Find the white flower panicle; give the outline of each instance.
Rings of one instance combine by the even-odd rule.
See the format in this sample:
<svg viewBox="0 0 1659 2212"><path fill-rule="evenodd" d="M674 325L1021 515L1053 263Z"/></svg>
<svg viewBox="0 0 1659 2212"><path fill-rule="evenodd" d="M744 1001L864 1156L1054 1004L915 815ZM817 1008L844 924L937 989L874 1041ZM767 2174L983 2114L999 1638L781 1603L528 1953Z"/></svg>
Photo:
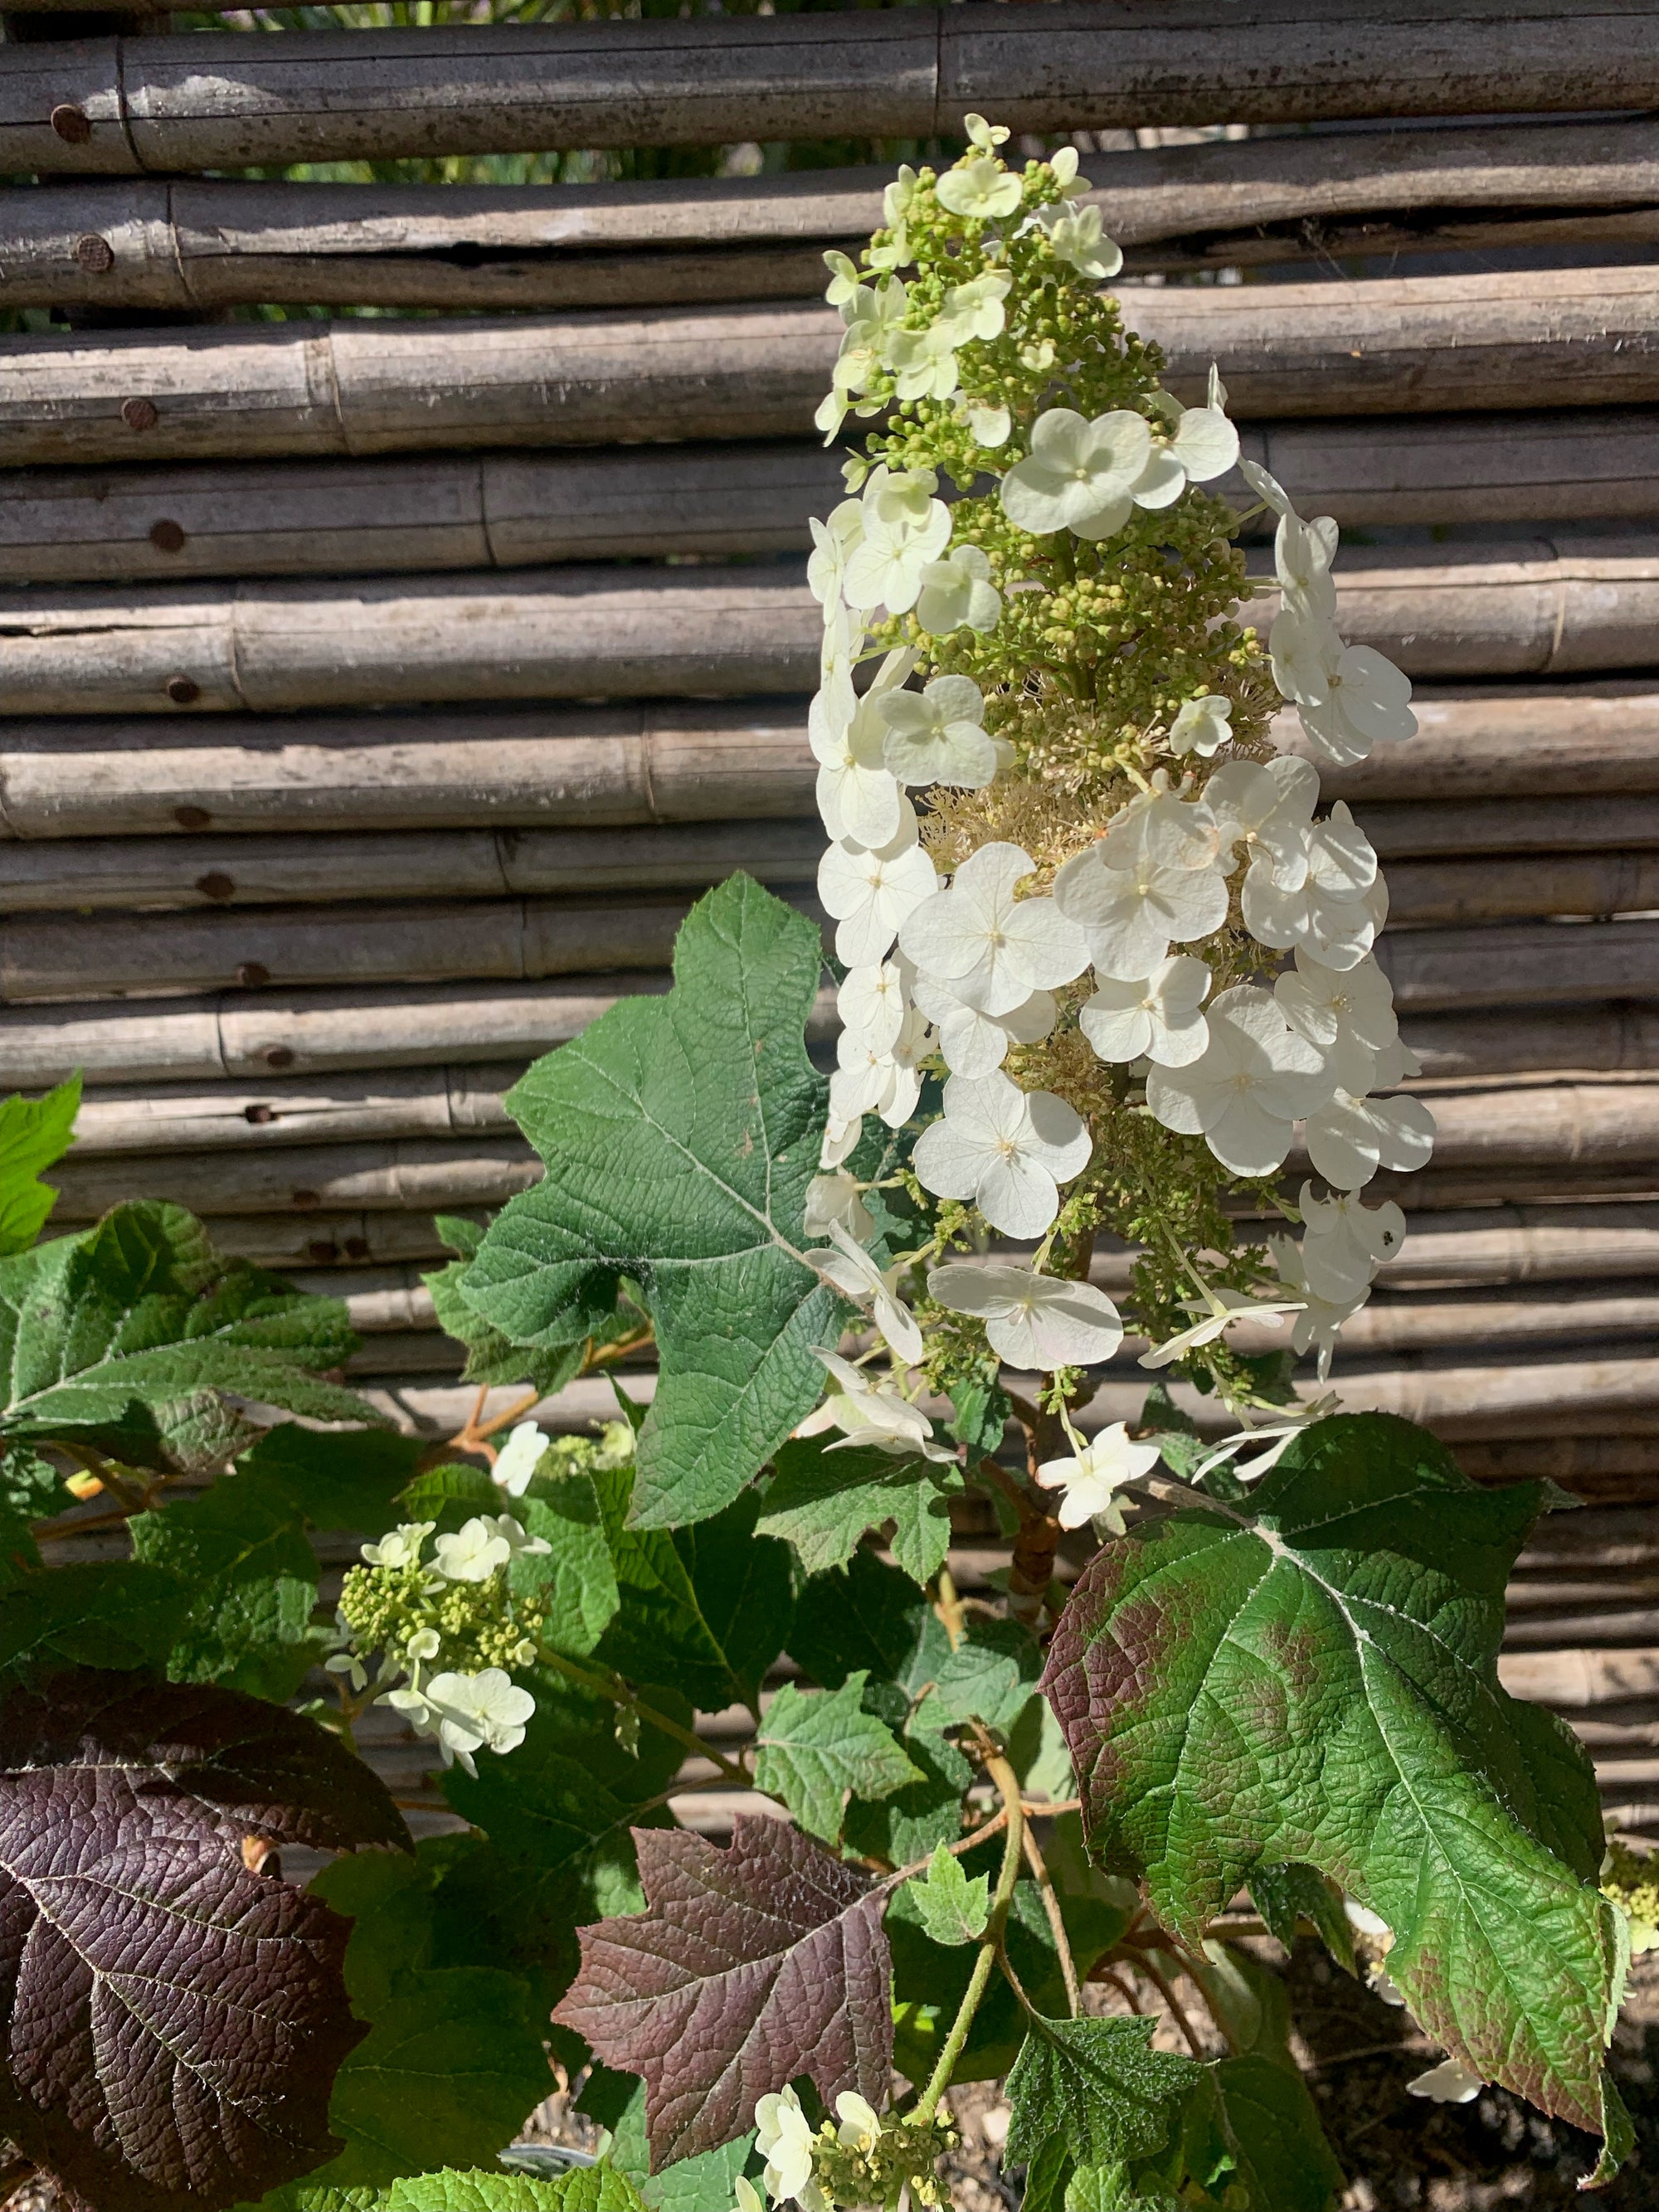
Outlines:
<svg viewBox="0 0 1659 2212"><path fill-rule="evenodd" d="M1303 1243L1274 1242L1283 1298L1212 1285L1202 1254L1188 1255L1193 1320L1146 1357L1164 1365L1218 1342L1236 1320L1293 1321L1295 1348L1329 1349L1404 1235L1399 1209L1358 1202L1372 1175L1421 1164L1433 1124L1419 1100L1383 1096L1413 1072L1375 947L1388 902L1375 851L1342 803L1322 811L1316 758L1344 764L1415 730L1407 678L1370 647L1348 646L1337 629L1336 525L1301 517L1275 478L1243 460L1218 374L1198 407L1158 389L1094 413L1048 400L1066 374L1051 335L1032 335L1017 272L1034 256L1063 286L1099 286L1122 265L1069 148L1018 173L1005 162L1006 130L969 117L969 152L939 175L902 168L884 195L885 229L861 259L825 255L843 341L819 425L832 440L849 412L953 427L947 491L920 431L848 462L849 495L814 526L808 581L824 613L823 677L808 721L828 847L817 888L835 927L842 1026L819 1170L806 1196L807 1262L863 1310L895 1365L890 1376L824 1349L828 1396L806 1426L895 1453L943 1455L903 1375L925 1363L927 1323L870 1250L876 1231L856 1165L866 1117L902 1131L942 1077L941 1111L916 1137L909 1164L923 1191L970 1206L995 1235L1042 1243L1032 1265L933 1265L926 1279L933 1305L977 1322L994 1357L1042 1374L1103 1363L1118 1352L1125 1324L1103 1292L1043 1272L1066 1193L1100 1157L1089 1120L1022 1067L1079 1036L1130 1110L1204 1147L1228 1177L1274 1176L1300 1145L1333 1196L1302 1187ZM995 653L1024 592L1053 592L1054 572L1111 574L1114 542L1124 532L1123 574L1155 560L1160 519L1236 467L1277 518L1271 669L1314 757L1263 757L1261 709L1225 675L1181 679L1147 726L1132 797L1040 862L1025 843L981 830L952 848L931 818L970 793L993 798L1028 770L1006 737L1025 678L1000 676ZM1119 1428L1042 1470L1066 1525L1112 1525L1116 1487L1150 1462ZM990 473L996 529L957 533L957 504L976 470ZM981 364L1015 355L1047 393L1022 414ZM795 2125L787 2105L769 2100L779 2148Z"/></svg>

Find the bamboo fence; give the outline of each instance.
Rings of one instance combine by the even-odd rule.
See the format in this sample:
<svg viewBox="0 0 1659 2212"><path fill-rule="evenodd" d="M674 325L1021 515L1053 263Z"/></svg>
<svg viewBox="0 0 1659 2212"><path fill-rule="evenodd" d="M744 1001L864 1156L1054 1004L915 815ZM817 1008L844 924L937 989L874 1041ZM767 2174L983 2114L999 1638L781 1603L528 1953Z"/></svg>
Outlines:
<svg viewBox="0 0 1659 2212"><path fill-rule="evenodd" d="M351 1372L394 1419L448 1433L472 1405L421 1278L443 1255L434 1212L484 1216L540 1173L503 1102L522 1067L629 993L664 990L674 927L699 889L743 866L811 913L818 839L805 714L818 625L802 575L809 519L840 495L839 461L811 431L840 325L821 302L822 257L877 222L884 169L520 188L289 182L234 171L404 155L935 135L977 106L1024 131L1128 134L1083 156L1108 230L1126 246L1125 321L1165 350L1171 388L1193 398L1218 362L1250 456L1343 526L1342 622L1419 679L1420 737L1327 777L1389 863L1392 909L1381 951L1440 1133L1430 1165L1378 1180L1409 1211L1407 1247L1346 1337L1343 1398L1426 1421L1483 1480L1553 1476L1593 1502L1542 1527L1513 1584L1504 1679L1569 1716L1596 1751L1605 1803L1659 1832L1659 16L1638 0L1133 0L252 36L63 13L70 0L13 0L27 39L0 46L0 168L34 178L0 199L0 307L58 313L0 353L0 1086L38 1088L81 1066L89 1086L59 1211L73 1224L137 1189L191 1204L227 1248L344 1297L362 1340ZM580 1382L541 1410L555 1426L607 1416L608 1389ZM965 1588L994 1559L994 1533L964 1514L957 1534ZM1142 1395L1125 1368L1088 1419L1133 1418ZM394 311L238 321L259 307ZM1103 1250L1096 1279L1121 1289L1132 1255ZM1237 129L1166 144L1161 125Z"/></svg>

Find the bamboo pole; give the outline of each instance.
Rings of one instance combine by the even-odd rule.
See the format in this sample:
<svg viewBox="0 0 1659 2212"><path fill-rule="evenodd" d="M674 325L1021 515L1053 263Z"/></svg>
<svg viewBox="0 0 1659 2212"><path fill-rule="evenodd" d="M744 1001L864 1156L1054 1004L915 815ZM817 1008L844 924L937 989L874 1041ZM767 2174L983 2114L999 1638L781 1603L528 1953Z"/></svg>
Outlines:
<svg viewBox="0 0 1659 2212"><path fill-rule="evenodd" d="M86 1091L76 1118L75 1154L77 1160L117 1154L130 1157L188 1151L264 1152L274 1146L509 1131L514 1126L502 1102L506 1091L523 1072L523 1064L510 1062L482 1069L391 1070L322 1079L293 1079L252 1086L225 1083L203 1087L175 1085L159 1093L150 1085L118 1085ZM131 1172L141 1181L150 1170L136 1164Z"/></svg>
<svg viewBox="0 0 1659 2212"><path fill-rule="evenodd" d="M97 586L0 594L0 689L21 713L168 713L507 699L769 693L815 680L823 619L796 563L637 572L602 567L526 571L486 586L444 575L327 585L135 586L118 599Z"/></svg>
<svg viewBox="0 0 1659 2212"><path fill-rule="evenodd" d="M0 217L8 298L18 305L208 310L260 302L485 309L683 304L807 295L822 286L821 251L860 241L882 222L883 167L776 176L510 188L192 180L77 180L10 193ZM1648 117L1208 143L1089 155L1097 188L1082 198L1099 209L1131 271L1267 263L1437 246L1471 252L1509 243L1652 243L1659 182L1659 135ZM76 251L91 236L108 252Z"/></svg>
<svg viewBox="0 0 1659 2212"><path fill-rule="evenodd" d="M0 483L0 581L30 582L517 568L554 562L682 553L766 555L807 549L810 515L826 513L843 495L840 456L813 444L748 444L528 454L453 454L425 459L240 463L176 468L17 472Z"/></svg>
<svg viewBox="0 0 1659 2212"><path fill-rule="evenodd" d="M213 831L352 831L802 817L812 814L814 765L805 738L805 701L794 698L726 707L667 702L598 708L507 709L311 718L211 716L161 738L152 720L0 720L0 838L159 836ZM1648 684L1613 682L1532 690L1505 686L1415 702L1423 732L1407 746L1386 745L1357 768L1322 770L1326 794L1353 802L1384 858L1450 851L1566 848L1654 842L1654 810L1634 801L1659 797L1659 695ZM1287 711L1274 734L1290 750L1302 742L1298 723Z"/></svg>
<svg viewBox="0 0 1659 2212"><path fill-rule="evenodd" d="M825 514L842 495L840 456L813 443L765 443L506 454L489 453L19 471L0 483L0 583L516 568L554 561L684 552L767 554L806 549L811 515ZM1659 412L1620 410L1508 417L1458 416L1247 428L1244 454L1272 469L1309 511L1328 511L1345 524L1648 521L1659 518ZM1221 486L1243 507L1251 501L1240 478Z"/></svg>
<svg viewBox="0 0 1659 2212"><path fill-rule="evenodd" d="M1394 985L1396 1004L1407 1013L1520 1006L1576 1005L1587 998L1659 998L1659 925L1632 919L1589 927L1568 923L1516 923L1505 927L1413 931L1386 934L1378 943L1377 957Z"/></svg>
<svg viewBox="0 0 1659 2212"><path fill-rule="evenodd" d="M0 111L0 162L10 171L124 173L453 153L845 137L927 137L958 130L964 110L991 110L1023 131L1210 122L1219 113L1246 123L1659 106L1659 36L1645 10L1615 0L1451 0L1384 12L1370 0L1279 0L1243 21L1221 0L1191 0L1176 25L1156 0L1113 0L1107 37L1097 6L1054 5L1034 18L970 4L938 18L854 15L844 27L807 16L513 24L422 31L290 33L233 49L213 33L140 40L87 40L55 70L24 67L29 49L15 50ZM65 139L40 118L71 100L94 127Z"/></svg>
<svg viewBox="0 0 1659 2212"><path fill-rule="evenodd" d="M417 1139L298 1146L245 1154L214 1151L157 1155L146 1165L142 1195L187 1206L199 1215L336 1212L345 1209L371 1212L498 1207L541 1178L543 1165L521 1136L472 1134L463 1142ZM132 1161L125 1155L80 1158L72 1154L52 1169L60 1195L55 1217L65 1222L93 1220L135 1194Z"/></svg>
<svg viewBox="0 0 1659 2212"><path fill-rule="evenodd" d="M61 840L20 847L9 856L0 884L0 913L205 908L349 900L495 898L505 893L562 896L705 887L739 869L776 888L812 884L825 842L820 823L804 819L763 823L676 824L607 830L443 831L330 836Z"/></svg>
<svg viewBox="0 0 1659 2212"><path fill-rule="evenodd" d="M561 824L600 827L738 817L802 817L812 812L816 766L805 738L805 700L794 698L721 706L693 702L287 720L216 716L161 741L154 720L0 723L0 838L269 830L325 832Z"/></svg>
<svg viewBox="0 0 1659 2212"><path fill-rule="evenodd" d="M526 979L665 967L671 957L675 933L692 901L684 895L658 893L623 902L541 900L310 906L23 919L9 923L0 944L0 1000L13 1003L204 991L234 985L251 990L295 985Z"/></svg>
<svg viewBox="0 0 1659 2212"><path fill-rule="evenodd" d="M370 453L398 450L811 434L811 415L826 385L842 325L834 311L807 303L485 319L348 319L154 333L121 331L31 336L11 340L0 405L0 463L48 465ZM1126 323L1164 349L1170 386L1188 399L1200 397L1211 363L1219 361L1241 417L1329 416L1650 404L1659 398L1659 276L1641 266L1244 287L1128 287L1121 295Z"/></svg>
<svg viewBox="0 0 1659 2212"><path fill-rule="evenodd" d="M0 592L0 688L20 715L156 714L513 699L768 692L813 681L821 638L821 614L794 562L641 571L601 567L527 570L482 585L465 577L200 585L66 586ZM1540 538L1523 545L1355 549L1337 578L1340 626L1352 642L1376 645L1414 676L1508 678L1639 667L1659 624L1659 545L1646 539L1557 544ZM1267 592L1249 610L1265 627L1277 605Z"/></svg>
<svg viewBox="0 0 1659 2212"><path fill-rule="evenodd" d="M489 898L512 894L569 896L602 891L707 886L740 869L775 887L811 884L825 843L821 825L811 817L762 824L717 823L611 830L444 831L322 836L57 840L19 847L0 878L0 913L206 908L349 900ZM1396 924L1447 924L1565 915L1602 916L1659 908L1659 854L1638 850L1540 854L1525 860L1439 860L1395 865L1389 872L1390 920Z"/></svg>

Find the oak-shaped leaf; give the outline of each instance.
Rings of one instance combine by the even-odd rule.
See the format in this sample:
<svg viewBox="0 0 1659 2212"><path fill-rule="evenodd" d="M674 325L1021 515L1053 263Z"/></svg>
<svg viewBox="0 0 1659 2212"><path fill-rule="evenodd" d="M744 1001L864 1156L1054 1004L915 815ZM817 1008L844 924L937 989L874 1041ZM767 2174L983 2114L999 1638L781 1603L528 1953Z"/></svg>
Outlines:
<svg viewBox="0 0 1659 2212"><path fill-rule="evenodd" d="M641 1528L680 1525L712 1515L734 1498L821 1395L825 1376L811 1347L835 1340L841 1302L803 1258L805 1192L817 1168L828 1090L807 1058L803 1036L822 967L822 944L811 923L745 877L737 876L699 902L679 932L669 994L628 999L533 1066L507 1096L507 1107L548 1164L545 1180L502 1210L459 1279L462 1297L517 1346L553 1350L586 1340L616 1310L621 1282L636 1283L653 1323L659 1356L658 1390L641 1430L631 1521Z"/></svg>
<svg viewBox="0 0 1659 2212"><path fill-rule="evenodd" d="M581 1969L552 2017L585 2037L604 2064L643 2076L653 2166L718 2147L750 2126L757 2100L806 2074L826 2101L853 2089L877 2105L887 2097L893 2040L889 1951L881 1924L884 1894L800 1832L776 1820L738 1815L729 1849L720 1850L691 1831L635 1829L634 1837L647 1911L580 1929Z"/></svg>
<svg viewBox="0 0 1659 2212"><path fill-rule="evenodd" d="M378 1419L371 1407L325 1376L355 1345L342 1301L306 1295L243 1261L219 1255L201 1223L175 1204L145 1201L117 1206L95 1228L0 1261L0 1437L27 1443L79 1443L132 1465L168 1472L209 1473L248 1443L262 1427L240 1409L251 1401L329 1421Z"/></svg>
<svg viewBox="0 0 1659 2212"><path fill-rule="evenodd" d="M351 2015L342 1968L348 1927L320 1901L261 1870L258 1844L408 1849L407 1832L381 1783L333 1737L301 1716L217 1686L174 1686L131 1674L76 1669L0 1702L0 2131L97 2212L214 2212L308 2172L337 2148L326 2125L330 2085L364 2029Z"/></svg>
<svg viewBox="0 0 1659 2212"><path fill-rule="evenodd" d="M1242 1511L1221 1504L1148 1522L1105 1544L1075 1587L1053 1642L1044 1683L1072 1749L1091 1848L1109 1864L1142 1874L1160 1916L1189 1938L1264 1866L1311 1865L1381 1917L1394 1933L1388 1970L1425 2030L1474 2071L1593 2132L1619 2124L1601 2060L1622 1978L1620 1925L1595 1883L1603 1844L1593 1772L1565 1726L1506 1694L1496 1676L1507 1574L1544 1498L1536 1484L1488 1492L1467 1480L1432 1437L1392 1416L1328 1418L1297 1438Z"/></svg>
<svg viewBox="0 0 1659 2212"><path fill-rule="evenodd" d="M1052 2019L1036 2016L1006 2085L1011 2113L1004 2159L1010 2163L1029 2160L1056 2133L1079 2164L1101 2166L1157 2152L1164 2146L1184 2102L1202 2075L1194 2060L1152 2048L1155 2022L1148 2018Z"/></svg>
<svg viewBox="0 0 1659 2212"><path fill-rule="evenodd" d="M921 1458L899 1460L875 1448L829 1449L817 1437L790 1442L779 1449L759 1529L790 1541L809 1576L845 1565L866 1529L893 1523L892 1555L917 1585L925 1587L944 1562L950 1543L949 1499L963 1492L966 1478L955 1464L931 1463Z"/></svg>
<svg viewBox="0 0 1659 2212"><path fill-rule="evenodd" d="M802 1692L793 1684L785 1684L775 1696L757 1735L756 1786L783 1801L804 1829L832 1844L839 1841L848 1796L878 1801L908 1785L927 1780L923 1771L908 1758L885 1723L862 1708L867 1674L860 1669L837 1690Z"/></svg>

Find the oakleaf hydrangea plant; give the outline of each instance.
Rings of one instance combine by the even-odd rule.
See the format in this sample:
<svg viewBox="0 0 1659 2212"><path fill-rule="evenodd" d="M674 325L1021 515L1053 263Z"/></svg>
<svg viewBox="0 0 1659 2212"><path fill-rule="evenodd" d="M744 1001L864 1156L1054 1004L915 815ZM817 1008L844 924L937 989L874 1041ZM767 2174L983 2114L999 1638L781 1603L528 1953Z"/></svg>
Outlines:
<svg viewBox="0 0 1659 2212"><path fill-rule="evenodd" d="M1334 532L1239 459L1219 375L1185 406L1104 291L1119 258L1068 151L1011 168L1003 132L972 117L963 160L900 175L868 249L829 260L846 336L820 426L868 425L811 556L824 650L811 715L841 1034L827 1077L806 1049L827 957L820 926L740 876L703 897L680 931L670 991L628 998L526 1073L507 1101L547 1171L491 1223L439 1222L455 1259L427 1281L477 1400L442 1443L395 1434L337 1378L353 1346L343 1309L223 1256L182 1209L137 1201L89 1230L36 1243L75 1096L0 1107L0 1890L20 1962L0 1996L0 2133L100 2212L755 2212L944 2204L962 2084L1003 2082L1006 2170L1032 2212L1333 2212L1346 2181L1295 2054L1273 1942L1321 1941L1424 2051L1413 2091L1451 2104L1509 2090L1601 2141L1587 2186L1609 2179L1633 2138L1604 2063L1629 1958L1659 1927L1650 1863L1604 1830L1593 1769L1572 1734L1498 1680L1505 1582L1552 1486L1480 1487L1411 1424L1340 1410L1330 1355L1406 1225L1367 1186L1425 1158L1431 1135L1372 945L1387 904L1373 850L1318 772L1413 732L1405 678L1335 629ZM412 1727L445 1831L413 1844L356 1735L399 1717ZM599 2130L596 2166L549 2174L514 2137L556 2077ZM1263 644L1222 482L1238 463L1275 538L1279 606ZM618 1417L596 1434L545 1436L541 1402L609 1377ZM953 1572L952 1517L971 1504L1012 1540L1006 1570ZM314 1534L350 1529L356 1554L328 1621ZM124 1530L131 1557L52 1565L60 1537ZM1093 1278L1108 1237L1134 1255L1121 1306ZM275 1858L289 1844L337 1854L302 1892ZM1245 1321L1289 1340L1265 1358L1232 1334Z"/></svg>

